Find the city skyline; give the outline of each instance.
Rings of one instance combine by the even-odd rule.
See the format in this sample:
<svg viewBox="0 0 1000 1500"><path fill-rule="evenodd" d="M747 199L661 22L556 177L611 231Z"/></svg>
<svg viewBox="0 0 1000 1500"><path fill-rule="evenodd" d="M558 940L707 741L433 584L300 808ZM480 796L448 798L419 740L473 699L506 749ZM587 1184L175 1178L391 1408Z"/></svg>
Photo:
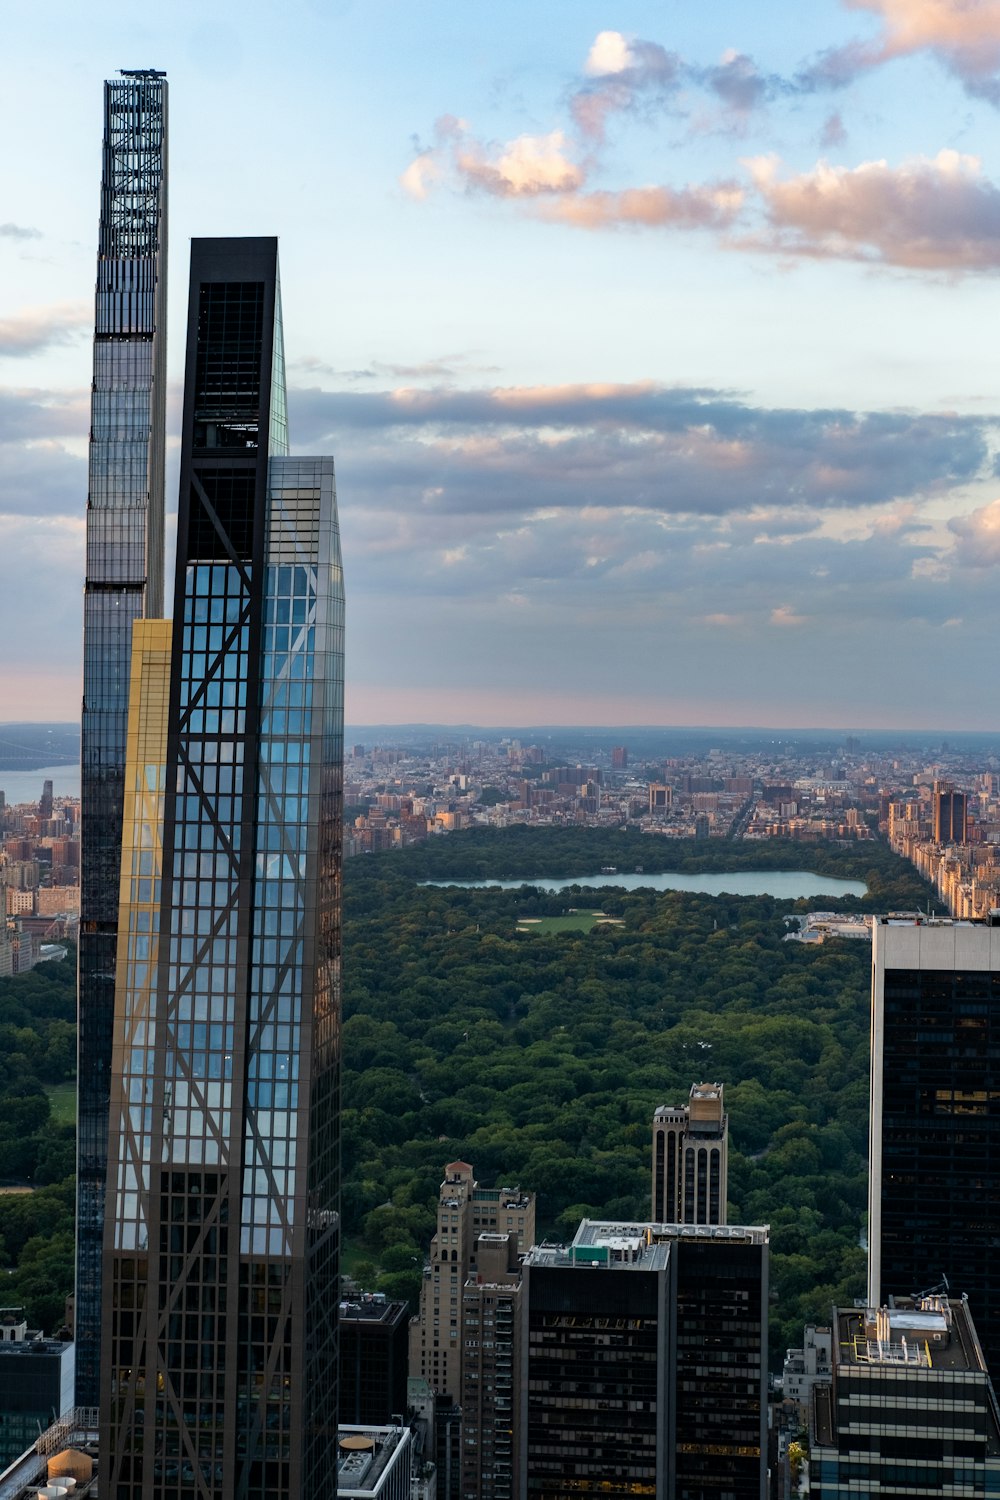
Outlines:
<svg viewBox="0 0 1000 1500"><path fill-rule="evenodd" d="M0 683L3 717L62 719L78 697L92 260L97 82L120 64L165 68L172 79L175 244L201 233L283 233L286 309L306 337L288 368L295 442L338 450L352 597L349 718L356 722L548 722L994 729L996 708L977 688L999 622L992 569L1000 554L990 282L1000 210L1000 152L994 146L1000 13L950 0L822 0L805 14L721 3L709 16L632 1L478 13L446 0L430 12L399 0L292 5L282 37L271 37L262 8L220 5L209 21L184 2L165 20L128 21L102 0L83 19L61 0L13 21L9 49L20 62L1 103L9 136L28 143L8 166L0 218L0 534L10 563L4 622L31 646L6 659ZM182 334L176 310L170 326L167 502L173 539ZM255 159L224 144L259 130L251 103L264 89L283 99ZM221 149L204 157L205 127Z"/></svg>

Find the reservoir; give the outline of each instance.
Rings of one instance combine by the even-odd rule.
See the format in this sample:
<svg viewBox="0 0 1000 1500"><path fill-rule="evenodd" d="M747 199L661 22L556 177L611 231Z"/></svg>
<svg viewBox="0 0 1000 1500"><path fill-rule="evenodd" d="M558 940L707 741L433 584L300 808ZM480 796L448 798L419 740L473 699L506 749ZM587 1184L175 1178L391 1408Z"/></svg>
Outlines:
<svg viewBox="0 0 1000 1500"><path fill-rule="evenodd" d="M863 882L816 875L802 871L746 871L693 874L673 872L646 873L617 871L563 879L540 877L511 880L441 880L420 882L425 885L444 887L516 889L526 884L546 891L560 892L575 886L586 888L653 889L659 891L683 891L717 896L724 893L741 896L769 895L779 899L826 897L865 896L867 888Z"/></svg>

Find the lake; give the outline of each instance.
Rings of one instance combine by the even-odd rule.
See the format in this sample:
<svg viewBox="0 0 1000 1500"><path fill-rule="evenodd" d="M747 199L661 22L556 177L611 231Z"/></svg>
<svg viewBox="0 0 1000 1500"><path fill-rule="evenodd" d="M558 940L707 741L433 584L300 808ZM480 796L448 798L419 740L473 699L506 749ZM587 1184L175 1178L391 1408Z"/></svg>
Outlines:
<svg viewBox="0 0 1000 1500"><path fill-rule="evenodd" d="M546 876L513 880L442 880L420 882L425 885L444 887L516 889L524 885L531 885L550 892L561 892L573 886L588 888L648 889L693 892L716 896L724 893L742 896L770 895L781 900L818 897L865 896L867 888L863 882L816 875L801 871L743 871L727 873L686 874L675 872L642 873L632 872L605 873L556 880Z"/></svg>

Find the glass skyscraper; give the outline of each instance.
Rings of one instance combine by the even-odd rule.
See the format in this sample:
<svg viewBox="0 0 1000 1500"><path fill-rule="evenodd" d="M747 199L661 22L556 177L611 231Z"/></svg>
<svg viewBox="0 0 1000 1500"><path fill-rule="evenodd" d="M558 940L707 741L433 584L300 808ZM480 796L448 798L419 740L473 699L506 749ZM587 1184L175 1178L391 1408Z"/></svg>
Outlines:
<svg viewBox="0 0 1000 1500"><path fill-rule="evenodd" d="M100 1363L101 1276L120 855L132 623L146 615L163 614L167 196L167 82L161 72L133 71L105 83L103 161L97 275L86 536L82 734L76 1297L76 1403L97 1406Z"/></svg>
<svg viewBox="0 0 1000 1500"><path fill-rule="evenodd" d="M878 918L873 929L872 1053L869 1200L869 1303L877 1308L891 1296L911 1296L946 1286L953 1298L967 1297L989 1368L1000 1370L1000 919L965 921L937 918Z"/></svg>
<svg viewBox="0 0 1000 1500"><path fill-rule="evenodd" d="M303 1497L326 1476L336 1448L339 1225L339 1093L343 595L332 458L289 458L276 240L194 240L192 255L174 618L137 627L132 663L110 1129L101 1418L105 1495L118 1500Z"/></svg>

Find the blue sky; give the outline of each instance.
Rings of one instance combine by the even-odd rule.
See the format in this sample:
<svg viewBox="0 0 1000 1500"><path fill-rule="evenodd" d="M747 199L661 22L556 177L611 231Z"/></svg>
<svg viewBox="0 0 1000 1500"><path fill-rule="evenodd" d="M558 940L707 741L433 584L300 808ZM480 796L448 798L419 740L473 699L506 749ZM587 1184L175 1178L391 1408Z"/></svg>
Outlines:
<svg viewBox="0 0 1000 1500"><path fill-rule="evenodd" d="M182 364L188 239L197 234L280 234L293 448L336 453L349 601L348 716L355 721L807 724L991 729L1000 726L995 673L1000 545L996 283L1000 257L1000 0L810 0L809 6L516 0L295 0L282 6L174 3L164 8L46 3L6 18L0 185L0 607L0 718L73 717L78 703L91 309L99 183L102 79L121 67L160 66L171 78L170 363L175 424Z"/></svg>

